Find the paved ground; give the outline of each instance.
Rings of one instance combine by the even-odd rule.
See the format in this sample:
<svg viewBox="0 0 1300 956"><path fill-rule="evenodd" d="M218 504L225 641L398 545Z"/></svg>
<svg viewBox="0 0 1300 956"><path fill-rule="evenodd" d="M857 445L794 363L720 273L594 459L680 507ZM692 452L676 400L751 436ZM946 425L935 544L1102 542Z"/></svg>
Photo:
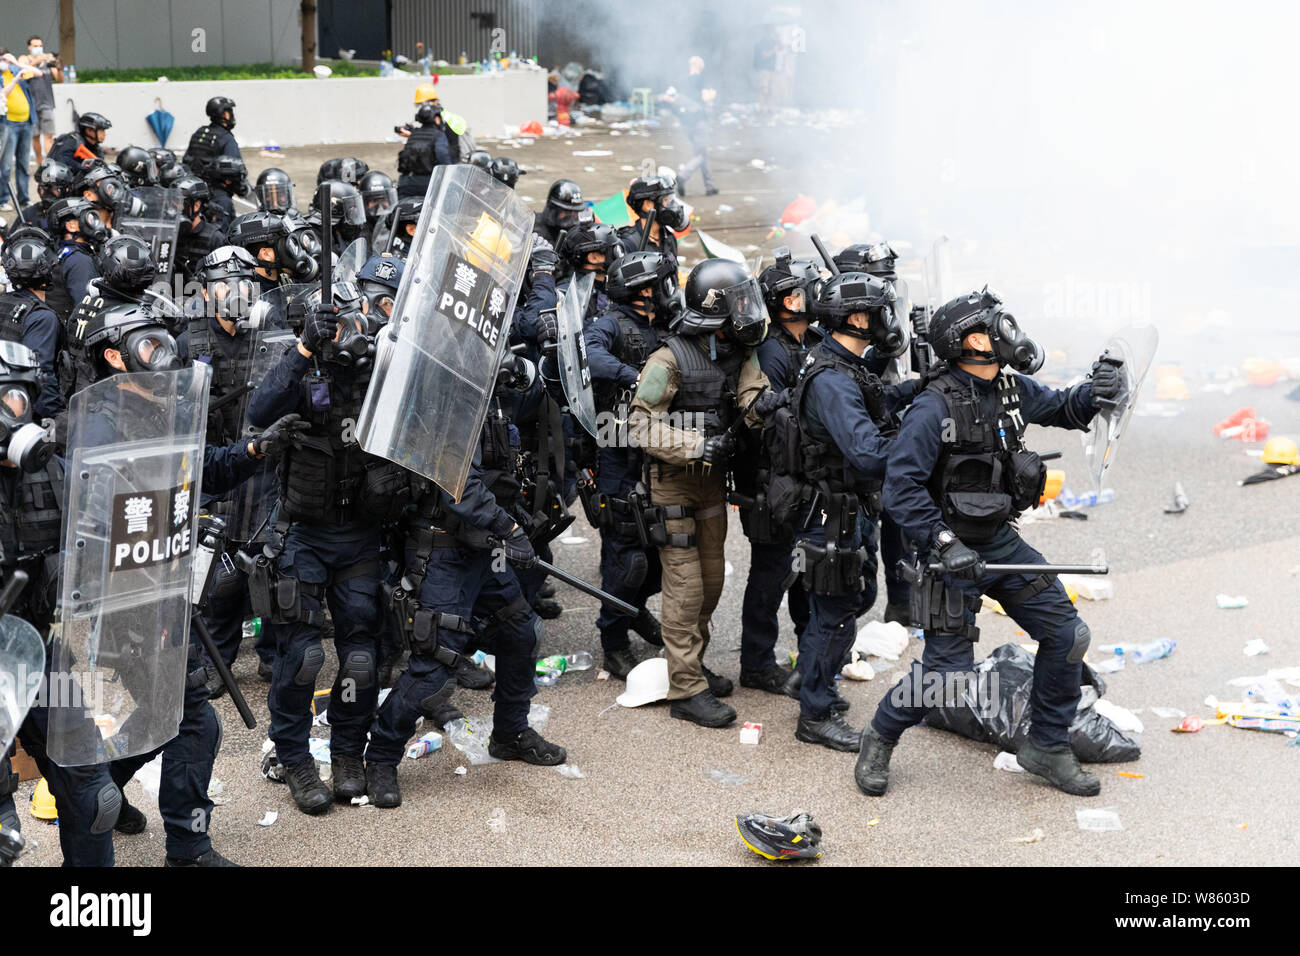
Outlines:
<svg viewBox="0 0 1300 956"><path fill-rule="evenodd" d="M1145 726L1139 763L1094 767L1103 777L1103 795L1090 801L1060 794L1034 778L993 770L996 748L923 727L907 733L896 753L890 792L880 800L865 799L851 782L853 757L795 742L797 706L793 701L739 688L732 700L742 719L764 723L761 745L741 746L736 727L715 732L672 720L663 704L631 711L612 706L622 684L595 681L595 670L567 675L536 698L552 709L545 736L565 745L584 778L568 780L553 770L504 763L453 770L467 761L453 749L401 765L405 805L396 811L338 806L324 818L306 818L292 807L286 788L263 781L258 770L267 714L250 647L235 669L259 716L259 729L245 731L227 698L218 702L226 739L215 769L227 802L214 813L215 843L224 854L246 864L634 863L761 864L737 839L730 817L751 810L812 810L825 832L823 864L1276 865L1295 861L1300 839L1286 794L1300 751L1282 736L1213 725L1194 735L1169 733L1176 720L1155 717L1153 705L1212 717L1204 697L1234 698L1229 679L1300 663L1300 479L1240 489L1235 482L1258 468L1239 443L1214 438L1209 426L1240 405L1255 404L1278 433L1300 434L1300 404L1282 399L1289 385L1214 395L1189 374L1193 395L1173 418L1136 417L1109 480L1118 497L1082 521L1039 522L1025 528L1025 537L1056 561L1088 560L1100 548L1113 569L1114 600L1080 605L1098 644L1172 637L1179 643L1173 657L1108 676L1108 700L1139 711ZM545 141L509 154L534 167L520 192L541 199L550 180L579 161L600 165L576 177L590 196L603 197L623 183L643 155L672 156L681 139L588 134L579 140ZM726 234L732 245L761 244L770 222L791 195L791 184L728 159L725 150L714 166L725 192L699 204L705 224L723 202L739 210L725 218L763 225ZM727 553L733 569L717 615L708 662L717 672L738 677L739 605L749 553L734 515ZM594 601L561 586L565 615L548 625L544 652L590 651L599 660ZM155 865L162 860L162 826L155 808L132 782L127 795L150 813L145 835L116 838L120 865ZM395 145L292 151L281 160L301 186L311 182L320 159L346 151L391 168ZM558 564L593 581L597 577L598 538L579 520L570 533L584 542L556 545ZM843 682L853 724L861 726L903 667L900 662L867 683ZM1036 434L1036 447L1062 449L1068 485L1082 489L1082 457L1075 434ZM22 865L51 865L59 861L56 833L31 820L24 831L38 846ZM1074 814L1079 807L1115 808L1124 832L1082 832ZM1008 641L1026 640L1007 619L984 613L979 654ZM468 716L490 715L489 695L458 690L455 701ZM1161 512L1181 479L1192 505L1181 517ZM1244 610L1219 610L1214 597L1219 591L1251 598ZM1258 636L1272 647L1267 657L1243 657L1244 642ZM573 159L572 149L611 148L614 157ZM737 786L713 781L710 770L744 778ZM1040 843L1015 844L1037 828L1045 833ZM270 828L256 825L268 810L280 815ZM787 620L780 648L794 647ZM755 147L744 158L779 153ZM1116 776L1117 770L1144 774L1141 780ZM249 156L254 173L268 161Z"/></svg>

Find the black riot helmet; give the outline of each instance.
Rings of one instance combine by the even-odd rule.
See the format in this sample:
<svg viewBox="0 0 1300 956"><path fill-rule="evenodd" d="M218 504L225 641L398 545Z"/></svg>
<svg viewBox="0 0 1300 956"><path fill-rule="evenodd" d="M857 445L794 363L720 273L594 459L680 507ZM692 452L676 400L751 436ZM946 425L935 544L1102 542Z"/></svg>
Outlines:
<svg viewBox="0 0 1300 956"><path fill-rule="evenodd" d="M387 237L383 251L390 251L404 258L411 248L412 236L407 234L406 229L408 224L413 231L417 226L423 207L423 197L409 197L399 200L390 212L391 230Z"/></svg>
<svg viewBox="0 0 1300 956"><path fill-rule="evenodd" d="M138 297L157 277L157 264L149 244L135 236L118 235L110 239L100 248L96 260L100 281L110 290L131 298Z"/></svg>
<svg viewBox="0 0 1300 956"><path fill-rule="evenodd" d="M812 311L822 329L828 332L840 332L857 338L869 340L881 356L892 357L902 354L908 344L906 332L897 315L895 290L889 281L862 272L841 272L823 281L818 287L812 305ZM850 316L859 313L867 314L869 328L861 329L847 322Z"/></svg>
<svg viewBox="0 0 1300 956"><path fill-rule="evenodd" d="M36 169L35 176L37 191L43 205L47 207L53 201L73 194L76 175L72 169L63 163L48 158Z"/></svg>
<svg viewBox="0 0 1300 956"><path fill-rule="evenodd" d="M362 160L352 157L337 157L326 160L318 169L317 184L327 181L337 181L357 185L369 171L369 165Z"/></svg>
<svg viewBox="0 0 1300 956"><path fill-rule="evenodd" d="M247 168L242 158L222 155L216 158L211 165L211 181L220 184L227 184L242 195L247 193Z"/></svg>
<svg viewBox="0 0 1300 956"><path fill-rule="evenodd" d="M707 259L692 268L684 289L685 307L674 323L673 330L684 335L708 334L726 329L730 338L745 347L755 347L766 335L767 317L759 284L742 265L726 259Z"/></svg>
<svg viewBox="0 0 1300 956"><path fill-rule="evenodd" d="M566 229L577 222L579 212L587 207L580 187L573 180L561 179L554 182L549 189L544 209L540 217L543 223L559 229Z"/></svg>
<svg viewBox="0 0 1300 956"><path fill-rule="evenodd" d="M119 152L117 159L117 163L127 184L132 187L156 186L158 179L158 168L156 160L143 148L131 144Z"/></svg>
<svg viewBox="0 0 1300 956"><path fill-rule="evenodd" d="M785 298L799 292L804 302L793 320L808 320L811 305L817 284L822 278L817 262L810 259L793 259L789 247L781 247L775 250L775 263L763 270L759 277L759 283L770 318L782 321L783 314L789 312L784 303Z"/></svg>
<svg viewBox="0 0 1300 956"><path fill-rule="evenodd" d="M357 186L362 197L367 221L372 223L397 203L397 196L393 181L387 173L377 170L372 170L362 176Z"/></svg>
<svg viewBox="0 0 1300 956"><path fill-rule="evenodd" d="M0 461L10 462L28 473L39 471L49 460L54 450L54 444L45 430L34 422L34 405L39 395L42 374L37 356L30 348L17 342L0 341Z"/></svg>
<svg viewBox="0 0 1300 956"><path fill-rule="evenodd" d="M247 249L236 245L223 245L210 252L202 261L199 272L205 287L207 301L218 317L233 320L247 317L256 296L258 262Z"/></svg>
<svg viewBox="0 0 1300 956"><path fill-rule="evenodd" d="M291 258L295 253L300 256L305 255L300 243L293 238L285 220L282 216L269 212L259 212L237 216L227 229L227 243L246 249L255 261L260 275L271 281L277 281L280 277L280 269L292 270Z"/></svg>
<svg viewBox="0 0 1300 956"><path fill-rule="evenodd" d="M595 222L587 212L578 224L565 231L560 238L556 248L557 255L574 273L595 272L598 278L605 275L609 266L625 252L616 229L611 225ZM605 257L603 263L595 264L588 261L588 253L599 252Z"/></svg>
<svg viewBox="0 0 1300 956"><path fill-rule="evenodd" d="M72 231L80 235L92 248L96 248L109 237L110 231L98 214L94 206L89 202L79 197L70 196L52 203L47 213L47 220L56 239L61 240L65 233ZM68 226L74 221L77 225L75 230L69 230Z"/></svg>
<svg viewBox="0 0 1300 956"><path fill-rule="evenodd" d="M840 251L833 259L837 267L843 272L863 272L892 281L896 279L895 263L898 255L886 242L866 244L853 244Z"/></svg>
<svg viewBox="0 0 1300 956"><path fill-rule="evenodd" d="M234 109L236 104L232 99L223 96L209 98L205 106L205 112L213 124L221 126L228 130L232 130L235 126Z"/></svg>
<svg viewBox="0 0 1300 956"><path fill-rule="evenodd" d="M517 164L513 159L506 157L498 157L491 160L487 170L494 178L513 189L521 175L525 175L526 171L520 170Z"/></svg>
<svg viewBox="0 0 1300 956"><path fill-rule="evenodd" d="M678 293L676 268L670 258L654 250L628 252L609 265L606 271L606 294L615 302L641 307L645 301L639 294L646 287L652 288L653 294L650 301L656 314L663 315L676 309Z"/></svg>
<svg viewBox="0 0 1300 956"><path fill-rule="evenodd" d="M255 189L261 210L281 214L295 208L295 199L294 186L287 172L278 168L272 167L263 170L258 176Z"/></svg>
<svg viewBox="0 0 1300 956"><path fill-rule="evenodd" d="M360 193L355 186L341 181L331 180L327 182L330 195L329 202L329 212L333 226L334 233L346 243L354 240L360 236L366 222L365 207ZM317 205L319 193L314 193L311 208L319 212Z"/></svg>
<svg viewBox="0 0 1300 956"><path fill-rule="evenodd" d="M418 106L415 115L416 121L425 126L431 125L444 112L443 107L435 101L426 101Z"/></svg>
<svg viewBox="0 0 1300 956"><path fill-rule="evenodd" d="M105 357L105 350L112 349L119 351L127 372L163 372L176 370L182 367L174 339L168 328L167 322L147 305L131 302L91 309L86 322L69 323L70 346L90 358L97 382L119 372Z"/></svg>
<svg viewBox="0 0 1300 956"><path fill-rule="evenodd" d="M1022 332L1014 316L1003 308L1003 300L986 286L983 290L969 293L951 300L936 310L930 321L930 342L938 358L953 364L960 362L979 365L1003 365L1023 374L1032 375L1041 368L1045 358L1042 348ZM990 339L992 351L978 351L964 347L964 340L970 333L983 330Z"/></svg>
<svg viewBox="0 0 1300 956"><path fill-rule="evenodd" d="M154 160L156 165L160 170L165 167L178 164L180 159L173 150L159 146L148 147L147 151Z"/></svg>
<svg viewBox="0 0 1300 956"><path fill-rule="evenodd" d="M627 192L626 201L635 216L639 218L642 214L642 204L647 199L657 201L674 194L674 183L665 176L640 176L630 184Z"/></svg>
<svg viewBox="0 0 1300 956"><path fill-rule="evenodd" d="M75 124L83 139L89 142L90 138L85 135L88 131L106 131L112 127L112 123L104 116L96 112L79 113Z"/></svg>
<svg viewBox="0 0 1300 956"><path fill-rule="evenodd" d="M92 203L101 209L112 211L116 215L138 215L144 212L145 203L132 193L116 166L100 163L92 166L83 172L76 183L79 191L94 190L96 198Z"/></svg>
<svg viewBox="0 0 1300 956"><path fill-rule="evenodd" d="M172 186L180 192L182 199L182 207L184 218L190 221L211 198L211 189L205 181L193 176L187 175L176 179Z"/></svg>
<svg viewBox="0 0 1300 956"><path fill-rule="evenodd" d="M168 165L159 165L158 184L165 188L175 188L178 181L192 176L189 170L180 162L174 162Z"/></svg>
<svg viewBox="0 0 1300 956"><path fill-rule="evenodd" d="M47 233L35 227L27 227L12 231L3 247L3 253L0 262L11 283L17 288L44 289L48 284L57 263L57 257L53 241Z"/></svg>
<svg viewBox="0 0 1300 956"><path fill-rule="evenodd" d="M404 261L397 256L387 252L371 256L357 274L361 292L368 303L368 317L373 325L386 323L391 316L404 269Z"/></svg>
<svg viewBox="0 0 1300 956"><path fill-rule="evenodd" d="M492 158L488 152L480 149L471 151L468 162L471 164L488 171Z"/></svg>

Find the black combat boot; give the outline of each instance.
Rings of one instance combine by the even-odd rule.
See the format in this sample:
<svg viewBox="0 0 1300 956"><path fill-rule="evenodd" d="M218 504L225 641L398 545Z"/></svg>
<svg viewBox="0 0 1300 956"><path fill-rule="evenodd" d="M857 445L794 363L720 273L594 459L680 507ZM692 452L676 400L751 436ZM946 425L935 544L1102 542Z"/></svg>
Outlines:
<svg viewBox="0 0 1300 956"><path fill-rule="evenodd" d="M334 799L341 802L348 802L354 798L360 797L366 793L366 779L361 757L331 753L331 765Z"/></svg>
<svg viewBox="0 0 1300 956"><path fill-rule="evenodd" d="M193 859L166 857L164 867L237 867L241 866L224 857L212 848L206 853Z"/></svg>
<svg viewBox="0 0 1300 956"><path fill-rule="evenodd" d="M758 689L770 693L779 695L784 693L784 689L792 674L791 669L778 664L774 664L767 669L760 671L746 671L742 669L740 676L741 687Z"/></svg>
<svg viewBox="0 0 1300 956"><path fill-rule="evenodd" d="M491 687L495 680L492 674L485 668L477 666L471 657L462 657L456 671L456 682L458 686L468 689L479 690L485 690Z"/></svg>
<svg viewBox="0 0 1300 956"><path fill-rule="evenodd" d="M1017 761L1024 770L1044 778L1055 787L1069 794L1080 796L1097 796L1101 788L1099 778L1083 769L1072 749L1067 745L1056 748L1040 748L1027 739L1016 752Z"/></svg>
<svg viewBox="0 0 1300 956"><path fill-rule="evenodd" d="M548 742L533 728L529 727L516 734L506 734L500 735L494 730L489 739L489 755L501 760L520 760L537 766L553 766L565 763L567 756L565 748Z"/></svg>
<svg viewBox="0 0 1300 956"><path fill-rule="evenodd" d="M691 721L701 726L713 728L725 727L736 719L736 711L728 705L721 703L710 690L705 690L689 698L674 700L670 703L670 717Z"/></svg>
<svg viewBox="0 0 1300 956"><path fill-rule="evenodd" d="M890 760L895 744L888 743L880 737L869 724L862 736L860 754L855 766L855 780L860 790L867 795L882 796L887 790Z"/></svg>
<svg viewBox="0 0 1300 956"><path fill-rule="evenodd" d="M309 758L296 764L284 766L285 779L290 789L291 796L300 811L313 816L328 811L332 803L332 796L329 789L320 778L315 761Z"/></svg>
<svg viewBox="0 0 1300 956"><path fill-rule="evenodd" d="M625 681L631 670L640 663L634 651L630 647L611 651L606 651L603 656L603 668L609 672L612 677Z"/></svg>
<svg viewBox="0 0 1300 956"><path fill-rule="evenodd" d="M371 804L380 808L395 808L401 806L402 798L395 765L367 764L365 769L366 781L366 790Z"/></svg>
<svg viewBox="0 0 1300 956"><path fill-rule="evenodd" d="M734 684L729 678L715 673L701 665L704 676L714 697L721 698L729 696L734 692Z"/></svg>
<svg viewBox="0 0 1300 956"><path fill-rule="evenodd" d="M832 709L827 716L819 720L810 719L801 715L798 720L795 735L798 740L805 742L819 744L828 748L845 752L855 752L859 750L862 734L845 722L838 712Z"/></svg>

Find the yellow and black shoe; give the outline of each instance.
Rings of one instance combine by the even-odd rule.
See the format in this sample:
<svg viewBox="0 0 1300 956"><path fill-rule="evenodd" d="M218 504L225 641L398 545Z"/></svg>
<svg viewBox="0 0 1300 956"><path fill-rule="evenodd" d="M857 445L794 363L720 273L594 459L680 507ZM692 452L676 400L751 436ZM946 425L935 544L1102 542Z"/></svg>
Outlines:
<svg viewBox="0 0 1300 956"><path fill-rule="evenodd" d="M749 849L766 859L776 861L803 859L817 859L822 855L819 846L822 834L820 826L813 821L811 815L802 811L795 811L790 817L782 818L760 813L754 813L735 817L736 829L742 840Z"/></svg>

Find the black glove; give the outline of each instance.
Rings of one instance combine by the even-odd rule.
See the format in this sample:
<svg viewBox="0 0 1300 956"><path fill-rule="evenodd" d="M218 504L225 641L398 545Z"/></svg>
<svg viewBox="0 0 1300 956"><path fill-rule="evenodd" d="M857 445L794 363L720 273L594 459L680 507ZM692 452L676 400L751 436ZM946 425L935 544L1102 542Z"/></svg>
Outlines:
<svg viewBox="0 0 1300 956"><path fill-rule="evenodd" d="M960 541L954 533L945 530L937 537L938 555L946 572L954 576L976 580L985 574L985 563L979 554Z"/></svg>
<svg viewBox="0 0 1300 956"><path fill-rule="evenodd" d="M1095 362L1092 367L1091 374L1094 404L1098 398L1105 402L1113 403L1121 397L1124 386L1124 380L1119 370L1122 360L1112 358L1108 356Z"/></svg>
<svg viewBox="0 0 1300 956"><path fill-rule="evenodd" d="M540 312L538 319L540 343L555 343L558 339L558 331L557 316L554 309L547 309Z"/></svg>
<svg viewBox="0 0 1300 956"><path fill-rule="evenodd" d="M336 308L323 306L317 308L307 316L301 336L302 344L314 354L319 353L324 344L333 340L338 333L338 314Z"/></svg>
<svg viewBox="0 0 1300 956"><path fill-rule="evenodd" d="M540 272L553 273L558 263L558 258L551 244L543 237L535 235L529 261L528 271L531 275Z"/></svg>
<svg viewBox="0 0 1300 956"><path fill-rule="evenodd" d="M759 416L766 417L772 413L782 402L783 396L782 392L768 389L757 400L754 407Z"/></svg>
<svg viewBox="0 0 1300 956"><path fill-rule="evenodd" d="M704 443L701 458L705 463L712 465L725 463L731 456L735 449L735 438L730 432L710 437Z"/></svg>
<svg viewBox="0 0 1300 956"><path fill-rule="evenodd" d="M277 459L289 445L297 445L310 426L310 422L304 420L295 412L282 417L274 422L259 435L252 438L251 442L256 456L269 456Z"/></svg>
<svg viewBox="0 0 1300 956"><path fill-rule="evenodd" d="M502 540L501 544L508 562L516 567L524 569L535 567L538 559L531 541L521 527L517 527Z"/></svg>

